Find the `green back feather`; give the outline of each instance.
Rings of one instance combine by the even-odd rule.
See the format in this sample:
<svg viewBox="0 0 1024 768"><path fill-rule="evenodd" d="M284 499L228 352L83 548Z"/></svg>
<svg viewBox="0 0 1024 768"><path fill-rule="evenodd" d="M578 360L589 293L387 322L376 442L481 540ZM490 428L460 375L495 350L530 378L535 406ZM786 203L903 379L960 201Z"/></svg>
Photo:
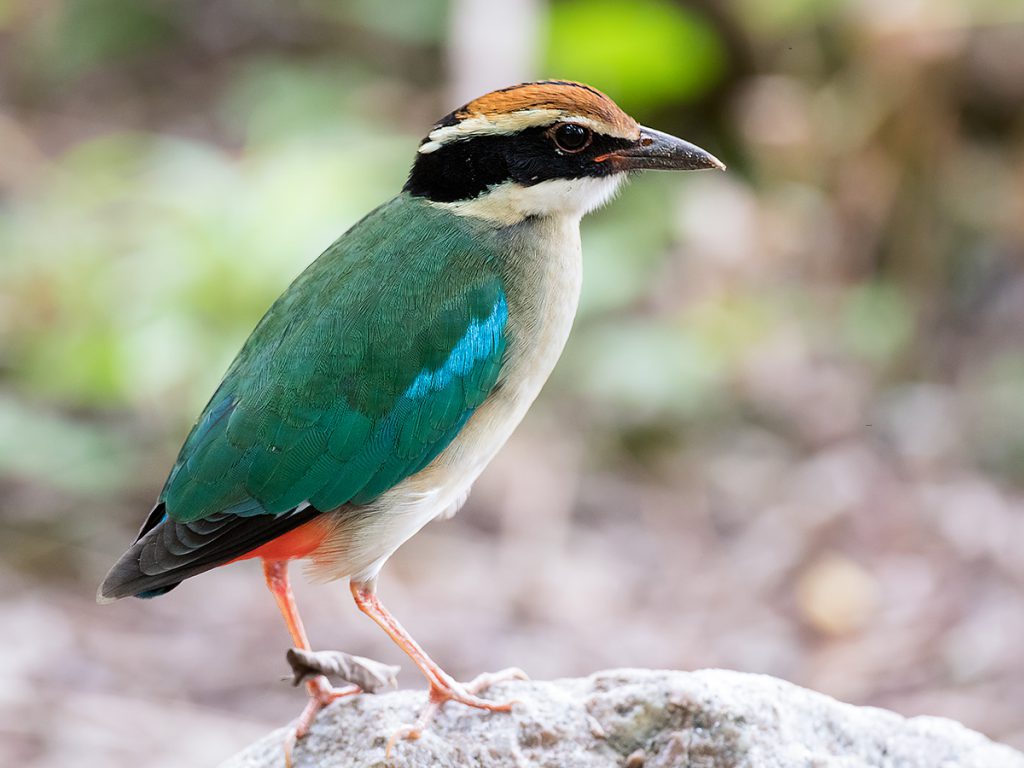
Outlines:
<svg viewBox="0 0 1024 768"><path fill-rule="evenodd" d="M256 327L186 440L160 497L171 519L186 523L224 512L239 516L283 514L306 501L321 510L370 501L431 462L451 441L472 413L488 396L498 377L506 345L507 306L489 231L472 221L435 210L423 201L402 195L370 214L337 241L288 288Z"/></svg>

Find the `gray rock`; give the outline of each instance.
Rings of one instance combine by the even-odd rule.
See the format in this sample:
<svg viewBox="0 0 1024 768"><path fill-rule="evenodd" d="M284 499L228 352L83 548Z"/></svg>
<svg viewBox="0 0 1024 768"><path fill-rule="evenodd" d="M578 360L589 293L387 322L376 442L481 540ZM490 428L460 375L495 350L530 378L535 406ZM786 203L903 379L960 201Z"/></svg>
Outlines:
<svg viewBox="0 0 1024 768"><path fill-rule="evenodd" d="M770 677L719 670L688 672L623 669L597 673L587 678L540 682L509 682L493 686L487 698L520 700L511 713L487 713L449 703L420 740L398 742L389 761L384 750L391 733L414 720L427 701L423 691L403 691L341 700L320 713L309 735L293 749L294 768L440 768L468 766L483 768L846 768L1024 768L1024 756L952 721L933 717L906 718L882 709L852 706ZM222 764L221 768L277 768L284 765L283 744L288 730L281 728Z"/></svg>

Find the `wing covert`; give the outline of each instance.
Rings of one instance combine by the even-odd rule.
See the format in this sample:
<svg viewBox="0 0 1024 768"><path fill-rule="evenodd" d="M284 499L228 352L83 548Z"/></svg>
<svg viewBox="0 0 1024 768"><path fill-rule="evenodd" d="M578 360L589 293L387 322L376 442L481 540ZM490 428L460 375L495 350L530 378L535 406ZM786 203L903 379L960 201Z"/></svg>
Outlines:
<svg viewBox="0 0 1024 768"><path fill-rule="evenodd" d="M505 352L508 305L499 273L479 253L479 245L468 232L454 232L447 254L428 259L408 257L416 232L382 237L389 211L384 207L378 221L358 225L308 268L273 306L250 337L185 442L160 496L172 521L188 522L214 516L282 515L305 503L326 511L348 503L365 504L428 464L447 446L496 384Z"/></svg>

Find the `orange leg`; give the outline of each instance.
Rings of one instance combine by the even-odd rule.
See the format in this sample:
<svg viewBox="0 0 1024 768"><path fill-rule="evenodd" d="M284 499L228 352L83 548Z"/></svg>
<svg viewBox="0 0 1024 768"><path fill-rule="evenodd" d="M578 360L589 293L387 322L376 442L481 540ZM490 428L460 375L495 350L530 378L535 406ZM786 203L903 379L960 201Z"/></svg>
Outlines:
<svg viewBox="0 0 1024 768"><path fill-rule="evenodd" d="M298 611L290 585L288 575L288 560L263 560L266 582L276 601L295 646L305 650L311 650L307 636ZM300 739L306 734L319 711L334 700L346 696L361 693L359 686L351 685L340 688L332 688L325 676L319 676L306 683L310 698L296 724L295 737Z"/></svg>
<svg viewBox="0 0 1024 768"><path fill-rule="evenodd" d="M417 739L439 708L449 701L456 701L472 707L490 711L508 712L514 702L495 702L482 699L475 695L495 683L508 679L526 679L525 673L515 668L488 675L482 675L465 686L457 682L437 665L385 607L376 595L374 583L350 582L350 588L357 606L387 633L391 638L410 658L422 672L430 684L428 708L414 725L400 730L389 740L388 751L399 738Z"/></svg>

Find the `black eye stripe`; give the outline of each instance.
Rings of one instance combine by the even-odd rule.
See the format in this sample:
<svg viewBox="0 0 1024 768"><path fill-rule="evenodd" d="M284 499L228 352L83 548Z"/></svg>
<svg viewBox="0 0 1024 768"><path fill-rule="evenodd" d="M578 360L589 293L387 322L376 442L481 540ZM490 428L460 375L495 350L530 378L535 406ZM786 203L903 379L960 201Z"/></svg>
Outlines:
<svg viewBox="0 0 1024 768"><path fill-rule="evenodd" d="M426 197L436 202L451 202L475 198L491 187L510 180L528 187L547 180L607 176L614 172L608 164L594 162L594 158L630 145L632 141L591 132L584 126L573 123L562 123L555 126L529 128L514 135L492 135L452 141L429 153L418 153L404 190L413 195ZM586 143L575 151L558 145L553 132L570 125L580 128L588 133Z"/></svg>

